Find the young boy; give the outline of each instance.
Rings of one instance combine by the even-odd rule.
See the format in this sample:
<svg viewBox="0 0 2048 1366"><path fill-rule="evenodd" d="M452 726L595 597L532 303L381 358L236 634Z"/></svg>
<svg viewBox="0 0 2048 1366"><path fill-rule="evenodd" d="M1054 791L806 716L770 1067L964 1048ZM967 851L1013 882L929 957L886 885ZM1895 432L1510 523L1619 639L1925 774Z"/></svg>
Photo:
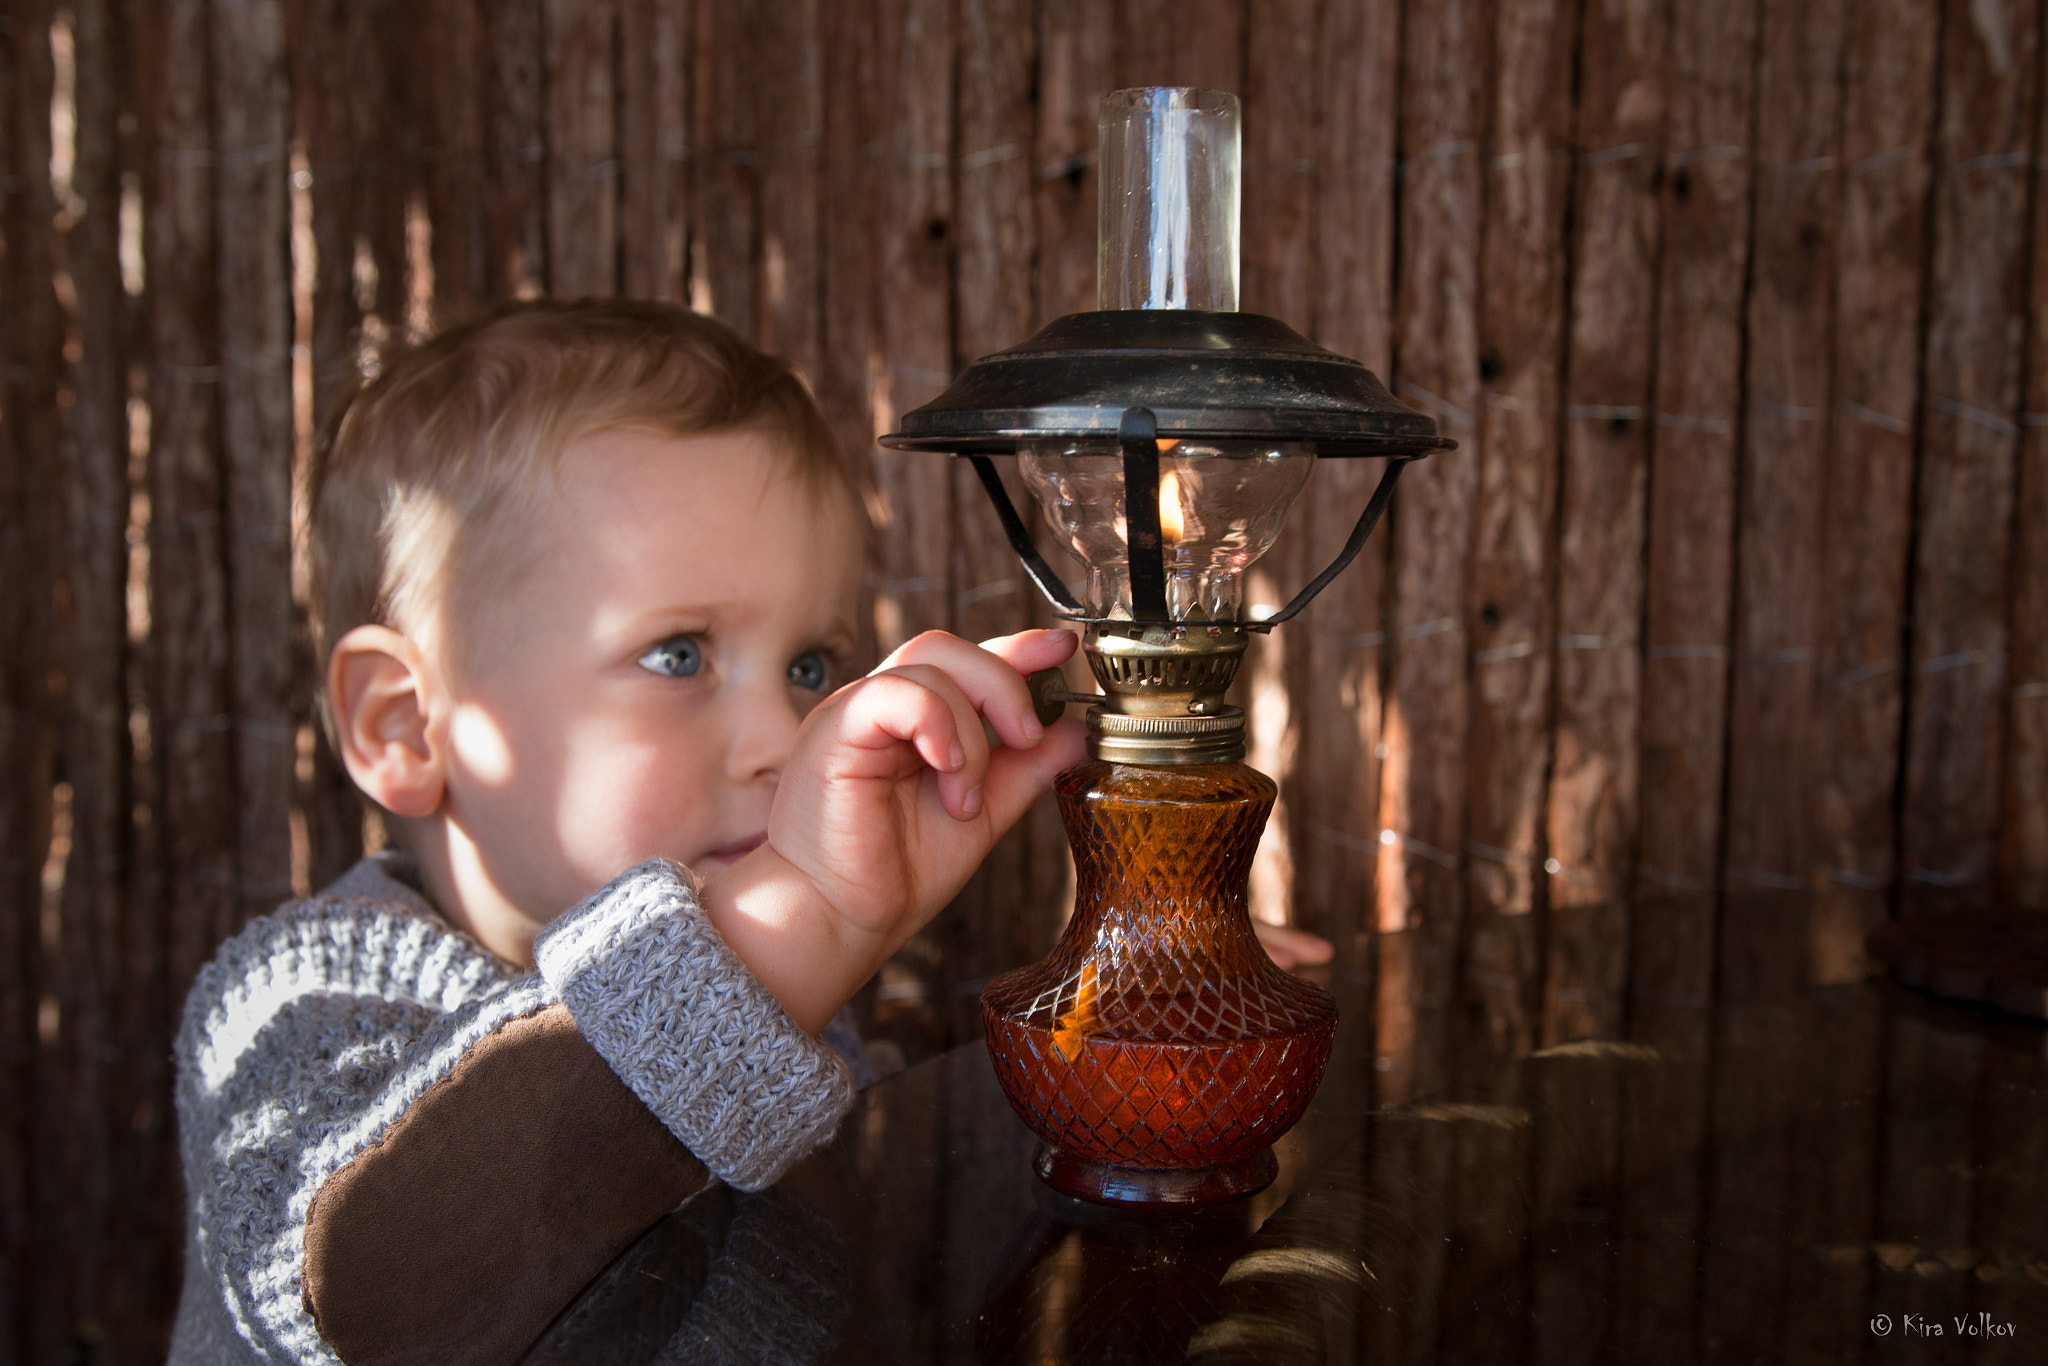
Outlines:
<svg viewBox="0 0 2048 1366"><path fill-rule="evenodd" d="M666 305L615 301L517 305L444 335L392 365L352 403L311 480L315 621L330 732L355 784L381 807L396 843L319 894L250 923L198 977L178 1040L178 1112L189 1203L187 1264L171 1362L510 1362L634 1236L714 1178L755 1191L830 1137L850 1102L860 1043L835 1016L861 984L957 892L1000 834L1085 750L1079 721L1039 726L1021 676L1071 655L1070 633L1035 630L977 647L936 632L911 641L869 676L841 687L856 635L862 515L823 421L793 373L716 323ZM1301 937L1275 944L1289 958L1328 947Z"/></svg>
<svg viewBox="0 0 2048 1366"><path fill-rule="evenodd" d="M1033 631L979 648L937 633L910 642L871 676L841 687L856 631L861 515L821 419L791 372L715 323L660 304L596 302L519 305L441 337L390 367L352 403L312 481L316 620L332 735L354 782L383 808L396 845L321 893L249 924L199 976L178 1038L180 1131L190 1208L187 1266L171 1361L511 1361L631 1238L713 1178L757 1190L831 1135L853 1095L849 1064L816 1037L864 981L958 890L995 840L1084 748L1077 722L1040 727L1020 676L1071 654L1070 634Z"/></svg>

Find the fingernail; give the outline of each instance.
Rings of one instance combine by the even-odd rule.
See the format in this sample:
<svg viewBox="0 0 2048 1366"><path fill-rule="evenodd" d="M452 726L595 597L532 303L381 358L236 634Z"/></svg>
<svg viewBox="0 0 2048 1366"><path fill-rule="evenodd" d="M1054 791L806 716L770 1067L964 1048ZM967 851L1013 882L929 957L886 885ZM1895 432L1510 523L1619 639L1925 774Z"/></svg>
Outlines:
<svg viewBox="0 0 2048 1366"><path fill-rule="evenodd" d="M983 802L983 789L980 785L967 791L962 801L962 808L964 813L968 818L980 814Z"/></svg>
<svg viewBox="0 0 2048 1366"><path fill-rule="evenodd" d="M1022 715L1020 729L1026 738L1035 742L1044 736L1044 729L1034 713L1027 711Z"/></svg>
<svg viewBox="0 0 2048 1366"><path fill-rule="evenodd" d="M957 770L963 766L965 757L963 747L957 741L951 745L949 754L950 764L950 770Z"/></svg>

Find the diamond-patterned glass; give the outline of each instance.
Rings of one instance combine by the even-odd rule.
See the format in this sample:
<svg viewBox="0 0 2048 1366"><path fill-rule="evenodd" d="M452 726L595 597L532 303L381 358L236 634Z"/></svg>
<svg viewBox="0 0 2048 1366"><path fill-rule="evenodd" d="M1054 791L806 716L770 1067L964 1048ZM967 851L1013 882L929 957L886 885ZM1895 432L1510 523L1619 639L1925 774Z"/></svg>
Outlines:
<svg viewBox="0 0 2048 1366"><path fill-rule="evenodd" d="M1101 1163L1143 1169L1195 1168L1231 1161L1264 1150L1301 1117L1327 1063L1336 1021L1336 1005L1322 989L1275 968L1253 931L1247 904L1250 863L1277 791L1270 780L1243 764L1154 767L1091 761L1060 775L1056 791L1077 863L1077 907L1064 936L1046 961L995 977L982 996L989 1048L1005 1093L1026 1124L1057 1149Z"/></svg>

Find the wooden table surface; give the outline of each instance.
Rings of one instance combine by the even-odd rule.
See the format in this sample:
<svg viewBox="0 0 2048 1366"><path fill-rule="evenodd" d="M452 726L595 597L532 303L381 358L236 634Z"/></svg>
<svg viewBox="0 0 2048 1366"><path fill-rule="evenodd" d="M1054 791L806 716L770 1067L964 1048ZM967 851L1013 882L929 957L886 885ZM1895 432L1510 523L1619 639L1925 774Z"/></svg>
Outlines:
<svg viewBox="0 0 2048 1366"><path fill-rule="evenodd" d="M1870 981L1703 1007L1703 1053L1685 1057L1627 1036L1585 1040L1464 1067L1440 1095L1382 1107L1365 969L1341 963L1325 977L1344 1012L1336 1053L1310 1114L1278 1147L1282 1175L1266 1193L1204 1214L1142 1217L1053 1195L1027 1169L1033 1138L1009 1111L978 1042L906 1071L865 1092L831 1146L761 1197L708 1191L653 1230L565 1316L531 1361L691 1361L713 1342L753 1359L865 1362L2038 1362L2048 1358L2048 1028Z"/></svg>

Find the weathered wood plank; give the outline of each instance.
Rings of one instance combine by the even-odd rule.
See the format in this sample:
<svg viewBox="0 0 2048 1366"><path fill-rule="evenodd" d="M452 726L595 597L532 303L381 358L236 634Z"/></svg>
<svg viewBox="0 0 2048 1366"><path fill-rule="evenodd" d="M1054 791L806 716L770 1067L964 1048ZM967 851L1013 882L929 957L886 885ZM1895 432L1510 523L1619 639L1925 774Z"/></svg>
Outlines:
<svg viewBox="0 0 2048 1366"><path fill-rule="evenodd" d="M1449 1029L1462 916L1467 635L1464 624L1476 463L1470 445L1480 398L1478 365L1479 281L1485 189L1482 150L1488 123L1483 93L1491 76L1492 36L1488 7L1460 2L1407 9L1402 26L1397 201L1399 253L1395 265L1391 381L1397 395L1437 417L1440 431L1465 443L1464 450L1422 461L1405 474L1391 516L1388 635L1379 810L1381 848L1374 879L1379 948L1374 1028L1381 1104L1445 1092L1453 1077ZM1432 1360L1436 1342L1452 1154L1439 1145L1409 1155L1409 1178L1429 1194L1421 1241L1433 1254L1418 1268L1420 1300L1405 1330L1390 1324L1369 1339L1374 1358Z"/></svg>
<svg viewBox="0 0 2048 1366"><path fill-rule="evenodd" d="M618 289L618 223L619 149L616 143L616 51L618 0L547 0L545 10L548 266L549 292L561 297L608 296Z"/></svg>
<svg viewBox="0 0 2048 1366"><path fill-rule="evenodd" d="M1114 0L1038 0L1036 26L1038 56L1035 89L1038 118L1031 155L1036 215L1036 263L1034 326L1071 312L1093 310L1096 301L1097 181L1095 170L1100 102L1112 87L1112 62L1116 18Z"/></svg>
<svg viewBox="0 0 2048 1366"><path fill-rule="evenodd" d="M33 1298L25 1292L33 1259L33 1197L28 1165L33 1148L35 1107L21 1101L33 1094L37 1039L39 876L47 839L47 734L39 690L46 671L39 656L44 634L34 612L42 597L39 570L52 562L30 543L31 531L47 522L34 502L28 447L23 440L27 361L32 353L30 288L47 288L48 271L28 268L28 159L21 135L22 87L28 77L27 39L18 26L0 30L0 172L13 190L0 198L0 319L0 456L0 577L17 588L0 596L0 765L20 778L0 787L0 1093L9 1099L0 1113L0 1331L8 1351L21 1356L29 1349L28 1321Z"/></svg>
<svg viewBox="0 0 2048 1366"><path fill-rule="evenodd" d="M1636 899L1629 927L1632 1032L1681 1066L1658 1073L1624 1106L1623 1179L1636 1198L1625 1214L1620 1316L1627 1331L1682 1360L1694 1350L1688 1328L1697 1305L1695 1229L1701 1174L1680 1156L1698 1147L1707 1116L1715 921L1713 897L1719 840L1744 292L1751 192L1751 97L1756 16L1751 8L1678 1L1671 6L1666 83L1670 98L1662 156L1660 273L1643 615L1642 756Z"/></svg>
<svg viewBox="0 0 2048 1366"><path fill-rule="evenodd" d="M1561 981L1551 1000L1570 1007L1544 1018L1537 910L1550 749L1557 533L1568 296L1567 214L1574 196L1576 139L1572 57L1578 19L1570 5L1518 2L1498 14L1479 343L1483 406L1479 414L1473 576L1465 611L1472 630L1466 919L1456 1045L1471 1068L1495 1071L1504 1094L1516 1074L1502 1063L1545 1042L1619 1033L1619 994L1596 980ZM1611 1061L1558 1059L1532 1071L1522 1082L1537 1097L1534 1142L1514 1153L1531 1173L1535 1257L1526 1288L1532 1361L1581 1359L1597 1353L1612 1331L1619 1095ZM1569 923L1553 924L1555 961L1578 965L1587 957L1571 940Z"/></svg>
<svg viewBox="0 0 2048 1366"><path fill-rule="evenodd" d="M152 746L161 759L163 789L153 805L164 865L168 1000L174 1010L197 970L233 926L236 911L237 783L232 716L231 624L225 520L228 497L217 398L222 371L215 261L214 143L208 115L209 81L194 76L211 70L207 0L179 0L143 9L137 37L144 196L150 360Z"/></svg>
<svg viewBox="0 0 2048 1366"><path fill-rule="evenodd" d="M1143 86L1187 86L1239 93L1245 88L1246 0L1210 0L1200 5L1175 4L1173 0L1119 0L1115 45L1118 89Z"/></svg>
<svg viewBox="0 0 2048 1366"><path fill-rule="evenodd" d="M360 381L362 311L355 291L355 242L359 207L367 208L355 139L355 92L348 63L332 61L332 53L349 51L352 15L360 8L338 0L292 0L286 14L294 139L303 147L309 176L314 264L311 286L310 352L312 417L316 440L321 440ZM302 796L306 810L309 878L313 887L324 886L362 854L362 803L327 740L324 728L316 725L313 772ZM324 660L314 660L311 687L323 687Z"/></svg>
<svg viewBox="0 0 2048 1366"><path fill-rule="evenodd" d="M215 214L235 228L218 236L221 454L225 484L238 814L238 921L266 912L291 891L291 841L288 818L296 788L296 731L291 582L291 503L293 432L290 351L292 340L288 205L289 123L282 0L218 0L210 26L215 144Z"/></svg>
<svg viewBox="0 0 2048 1366"><path fill-rule="evenodd" d="M2041 191L2042 157L2048 154L2048 98L2037 95L2041 121L2036 130L2030 276L2029 329L2019 465L2016 477L2013 560L2009 591L2010 681L2005 749L2007 757L1999 886L2001 900L2009 904L2048 908L2048 196Z"/></svg>
<svg viewBox="0 0 2048 1366"><path fill-rule="evenodd" d="M884 138L876 82L879 78L881 37L865 4L828 6L822 18L823 41L835 58L824 67L821 190L835 208L821 220L822 360L812 384L852 471L867 479L867 454L876 433L869 378L876 357L878 292L874 267L878 221L875 200L881 178L877 169ZM699 155L704 144L701 134L692 140Z"/></svg>
<svg viewBox="0 0 2048 1366"><path fill-rule="evenodd" d="M55 295L50 111L54 78L50 34L51 5L35 0L18 8L0 38L6 190L0 228L6 325L0 344L0 422L4 422L6 449L0 464L0 490L8 520L0 528L0 553L15 589L0 595L5 648L0 671L0 751L14 777L0 805L0 914L5 920L5 1021L0 1027L5 1053L5 1171L0 1173L0 1223L9 1272L7 1345L27 1359L57 1356L71 1346L72 1258L50 1255L63 1224L59 1183L37 1178L38 1171L61 1171L65 1113L50 1074L63 1023L44 1009L59 987L40 935L41 877L52 837L58 699L52 695L54 592L62 549L56 442L64 324Z"/></svg>
<svg viewBox="0 0 2048 1366"><path fill-rule="evenodd" d="M878 87L883 57L876 13L863 3L827 6L822 18L823 41L835 58L824 67L821 192L834 206L820 224L822 314L821 363L812 385L851 472L861 482L874 523L868 545L870 569L887 521L871 478L868 455L878 429L870 388L879 359L878 288L875 266L878 252L880 169L887 131ZM702 136L694 140L701 154Z"/></svg>
<svg viewBox="0 0 2048 1366"><path fill-rule="evenodd" d="M954 186L954 13L936 0L886 0L882 8L880 91L886 103L876 248L881 269L877 314L880 369L872 392L877 432L891 430L902 413L935 397L949 380L954 366L951 285L956 228ZM880 648L889 651L922 630L949 627L953 520L950 484L925 455L870 449L870 468L889 515L880 540L877 616Z"/></svg>
<svg viewBox="0 0 2048 1366"><path fill-rule="evenodd" d="M71 286L68 360L55 470L62 499L62 765L70 791L67 858L63 877L48 965L62 1027L43 1057L57 1075L45 1101L62 1117L62 1145L43 1152L42 1171L63 1181L66 1197L63 1247L74 1313L101 1322L107 1347L146 1356L165 1306L160 1288L175 1211L157 1190L130 1184L143 1152L166 1137L162 1119L138 1133L131 1120L139 1085L161 1073L142 1059L169 1049L169 1021L127 991L130 777L126 688L128 468L125 303L119 265L121 76L114 17L104 0L77 2L59 27L72 122L68 230L60 234L61 265ZM155 1255L136 1260L103 1256L102 1248L143 1249Z"/></svg>
<svg viewBox="0 0 2048 1366"><path fill-rule="evenodd" d="M1317 739L1296 752L1296 779L1303 797L1293 808L1294 905L1299 924L1354 949L1358 962L1370 961L1357 938L1371 932L1373 871L1378 858L1379 757L1384 629L1382 598L1390 537L1383 526L1352 566L1327 588L1306 615L1280 632L1289 655L1290 697L1301 713L1300 728ZM1314 64L1318 110L1312 333L1324 346L1362 361L1381 378L1391 378L1399 7L1393 0L1345 0L1322 7ZM1321 461L1288 533L1299 540L1301 567L1318 570L1337 554L1384 468L1380 461Z"/></svg>
<svg viewBox="0 0 2048 1366"><path fill-rule="evenodd" d="M1758 62L1752 284L1747 310L1746 412L1740 461L1736 582L1726 835L1726 882L1732 890L1788 890L1806 885L1817 863L1810 811L1817 765L1818 641L1823 622L1825 459L1833 417L1833 229L1839 210L1840 77L1847 7L1838 0L1794 4L1765 0Z"/></svg>
<svg viewBox="0 0 2048 1366"><path fill-rule="evenodd" d="M1673 5L1669 118L1663 191L1664 235L1646 585L1641 878L1651 887L1691 892L1716 885L1721 816L1736 468L1742 393L1743 309L1749 242L1753 156L1751 127L1755 14L1752 8L1680 0ZM1709 959L1688 959L1703 974Z"/></svg>
<svg viewBox="0 0 2048 1366"><path fill-rule="evenodd" d="M129 274L145 223L129 221L116 231L125 366L119 380L123 409L115 438L123 465L121 505L116 515L125 533L121 567L126 654L122 691L128 764L122 815L126 894L113 989L120 1001L125 1088L109 1107L113 1131L123 1139L118 1195L126 1227L116 1233L109 1268L109 1316L119 1324L104 1349L109 1358L155 1359L165 1353L178 1290L184 1213L172 1102L172 1041L182 1002L183 983L168 980L169 925L159 801L163 792L161 721L154 692L158 671L151 627L154 512L149 454L148 378L154 365L148 328L147 270ZM105 77L116 85L116 137L122 184L109 191L140 206L148 199L150 143L142 126L140 102L150 82L140 78L145 42L134 4L109 6Z"/></svg>
<svg viewBox="0 0 2048 1366"><path fill-rule="evenodd" d="M2021 343L2026 323L2027 209L2039 93L2038 7L2005 0L1972 6L1946 5L1933 191L1930 310L1927 328L1915 539L1903 820L1900 838L1908 904L1945 904L1988 897L1996 867L1996 830L2003 784L2008 635L2006 605L2021 400Z"/></svg>
<svg viewBox="0 0 2048 1366"><path fill-rule="evenodd" d="M1032 80L1037 58L1031 0L961 0L958 11L956 224L954 355L958 365L1022 341L1030 333L1035 232L1032 165L1034 120ZM954 972L962 982L958 1010L967 1034L974 1032L975 1000L967 984L1041 956L1052 943L1058 909L1047 874L1058 871L1057 857L1038 857L1035 839L1049 833L1024 820L998 844L959 897L960 947ZM950 460L933 473L949 479L956 521L951 564L953 630L976 641L1029 628L1035 620L1037 592L1024 577L972 469L963 461ZM1013 501L1029 502L1019 480L1012 479Z"/></svg>
<svg viewBox="0 0 2048 1366"><path fill-rule="evenodd" d="M869 378L877 356L875 253L877 170L881 147L878 77L880 38L870 0L854 3L827 5L820 18L823 43L834 56L824 67L820 189L834 208L820 222L821 362L812 386L847 468L859 486L870 521L864 550L866 579L872 584L875 549L882 534L882 511L866 457L876 433ZM882 1040L876 991L864 990L852 1004L865 1039ZM860 669L875 660L873 593L864 591ZM701 154L702 137L693 131L694 154Z"/></svg>
<svg viewBox="0 0 2048 1366"><path fill-rule="evenodd" d="M697 8L694 86L696 127L701 130L701 153L692 169L692 307L707 310L751 339L758 335L757 286L761 165L755 124L761 111L755 101L750 28L745 8L732 5L710 4Z"/></svg>
<svg viewBox="0 0 2048 1366"><path fill-rule="evenodd" d="M1464 617L1471 623L1466 936L1459 982L1462 1046L1496 1058L1525 1053L1539 1038L1537 888L1550 740L1555 520L1566 309L1567 214L1572 195L1574 8L1557 0L1518 0L1499 9L1495 20L1496 79L1491 88L1493 134L1486 155L1486 213L1478 338L1482 401L1471 459L1478 469L1472 524L1473 559Z"/></svg>
<svg viewBox="0 0 2048 1366"><path fill-rule="evenodd" d="M691 0L622 0L620 11L621 117L619 152L622 165L619 208L624 292L633 297L679 300L686 298L686 272L690 224L688 214L687 169L695 139L690 84L694 8Z"/></svg>
<svg viewBox="0 0 2048 1366"><path fill-rule="evenodd" d="M414 97L419 109L420 164L416 173L431 232L433 283L432 328L440 329L476 314L488 301L486 196L484 182L485 111L481 89L484 19L475 0L432 0L417 11L416 70L422 75ZM305 60L297 58L293 81Z"/></svg>
<svg viewBox="0 0 2048 1366"><path fill-rule="evenodd" d="M1825 615L1821 630L1821 762L1813 816L1823 883L1808 955L1820 980L1842 980L1865 971L1864 936L1884 915L1896 877L1895 848L1903 676L1899 661L1904 635L1926 251L1925 223L1940 6L1933 0L1854 5L1848 27L1846 68L1860 75L1844 84L1840 159L1843 171L1836 245L1835 402L1827 469Z"/></svg>
<svg viewBox="0 0 2048 1366"><path fill-rule="evenodd" d="M1316 67L1316 0L1248 0L1246 15L1246 66L1242 87L1242 189L1244 206L1241 254L1241 306L1244 311L1274 316L1300 331L1313 331L1316 311L1311 279L1317 191L1316 84L1304 75ZM1285 554L1284 541L1271 554Z"/></svg>
<svg viewBox="0 0 2048 1366"><path fill-rule="evenodd" d="M286 0L286 19L292 138L303 145L311 177L315 258L312 331L313 413L316 432L321 432L360 383L366 360L373 366L393 337L402 338L407 324L408 192L418 178L425 134L421 125L433 117L426 93L412 84L412 41L440 42L427 11L379 0L349 5L333 0Z"/></svg>
<svg viewBox="0 0 2048 1366"><path fill-rule="evenodd" d="M944 470L931 470L928 455L881 450L873 435L893 430L901 414L937 395L953 373L951 266L954 240L954 7L934 0L877 0L875 12L872 143L877 151L862 169L871 181L857 193L872 200L868 258L856 267L874 283L865 386L873 426L859 438L875 535L870 545L876 648L886 654L923 630L950 627L954 520L950 482ZM978 1020L972 994L958 995L947 955L960 932L958 907L914 938L882 979L909 1027L928 1030L936 1043Z"/></svg>
<svg viewBox="0 0 2048 1366"><path fill-rule="evenodd" d="M1392 514L1391 652L1381 802L1383 848L1377 875L1377 913L1383 938L1382 967L1406 955L1405 970L1382 979L1380 1030L1414 1035L1414 1075L1391 1072L1384 1079L1390 1098L1435 1091L1442 1082L1457 947L1463 918L1463 859L1468 716L1466 611L1477 458L1471 446L1482 398L1478 362L1479 278L1485 190L1482 153L1491 37L1488 8L1461 2L1410 11L1404 23L1399 277L1395 331L1396 394L1437 417L1440 431L1466 443L1464 450L1419 462L1404 477Z"/></svg>
<svg viewBox="0 0 2048 1366"><path fill-rule="evenodd" d="M331 60L330 53L347 48L351 7L343 0L292 0L287 12L294 137L303 144L312 181L312 231L315 255L312 298L313 417L316 431L325 432L359 379L355 341L362 317L353 286L356 207L362 176L356 168L350 73L347 64Z"/></svg>
<svg viewBox="0 0 2048 1366"><path fill-rule="evenodd" d="M407 325L409 208L419 169L422 86L415 79L415 47L421 10L406 0L367 0L350 8L347 44L342 53L352 86L349 109L352 132L352 165L358 178L355 234L350 253L351 268L366 259L372 274L358 286L364 309L378 321L367 338L379 352L404 343Z"/></svg>
<svg viewBox="0 0 2048 1366"><path fill-rule="evenodd" d="M819 368L818 266L819 218L819 143L822 131L822 54L818 7L822 0L778 0L753 9L750 50L758 56L750 76L757 104L754 125L759 172L757 280L758 338L764 348L790 359L808 380Z"/></svg>
<svg viewBox="0 0 2048 1366"><path fill-rule="evenodd" d="M1755 195L1738 516L1725 879L1730 890L1722 911L1712 1126L1713 1152L1700 1312L1726 1350L1762 1358L1780 1357L1794 1307L1781 1298L1795 1270L1782 1235L1785 1208L1793 1198L1794 1152L1781 1135L1797 1131L1803 1060L1787 1043L1803 1023L1796 999L1804 978L1805 902L1795 898L1814 862L1809 814L1816 761L1816 641L1821 625L1825 454L1832 407L1832 227L1837 213L1840 86L1846 6L1833 0L1764 0L1756 76Z"/></svg>
<svg viewBox="0 0 2048 1366"><path fill-rule="evenodd" d="M1033 200L1034 76L1038 58L1031 0L962 0L958 17L956 200L957 208L955 354L963 362L1014 344L1027 336L1033 321L1031 278L1036 237ZM963 624L985 617L991 627L1009 630L1020 617L1015 605L1027 598L1022 591L982 597L959 612ZM988 568L997 578L1017 575L1016 561L1004 549L1004 558L990 557ZM981 587L981 582L962 580L965 588ZM972 535L962 538L979 543L989 537Z"/></svg>
<svg viewBox="0 0 2048 1366"><path fill-rule="evenodd" d="M547 108L543 95L544 31L541 0L494 0L479 10L484 17L485 93L489 115L486 125L487 281L491 298L530 297L547 290L549 214Z"/></svg>
<svg viewBox="0 0 2048 1366"><path fill-rule="evenodd" d="M1251 0L1247 7L1242 142L1243 237L1241 247L1241 308L1276 318L1305 333L1313 332L1315 308L1310 276L1314 265L1316 86L1303 75L1315 68L1316 6L1303 0ZM1295 812L1307 797L1294 775L1301 731L1288 686L1286 637L1254 636L1241 666L1238 685L1248 712L1247 761L1276 781L1280 791L1253 862L1250 893L1251 914L1262 921L1286 925L1295 921L1294 829L1300 824ZM1310 575L1302 570L1307 548L1299 530L1309 515L1298 498L1273 548L1245 574L1246 607L1279 608Z"/></svg>
<svg viewBox="0 0 2048 1366"><path fill-rule="evenodd" d="M1633 879L1640 804L1639 723L1642 702L1641 615L1657 297L1663 243L1659 191L1668 105L1668 4L1663 0L1586 7L1581 30L1568 371L1565 385L1556 560L1555 704L1552 773L1545 820L1547 949L1544 970L1544 1037L1552 1041L1605 1029L1588 1007L1613 1000L1625 985L1629 932L1626 896Z"/></svg>

